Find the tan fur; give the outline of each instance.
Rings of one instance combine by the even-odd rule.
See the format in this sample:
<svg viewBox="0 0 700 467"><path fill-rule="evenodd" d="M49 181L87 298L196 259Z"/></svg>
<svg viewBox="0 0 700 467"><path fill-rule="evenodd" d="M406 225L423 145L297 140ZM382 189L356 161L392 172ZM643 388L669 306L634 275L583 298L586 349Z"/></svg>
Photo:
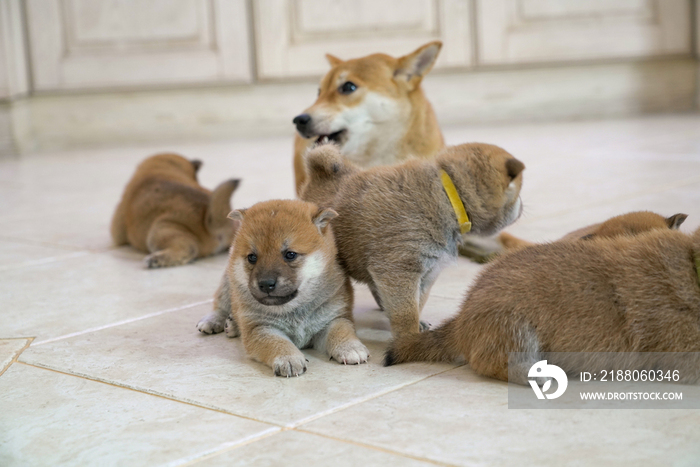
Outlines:
<svg viewBox="0 0 700 467"><path fill-rule="evenodd" d="M655 213L647 211L638 211L616 216L602 223L594 224L571 232L562 237L559 241L575 241L581 239L590 239L594 237L611 237L626 235L634 235L654 229L678 229L688 216L680 213L667 218ZM503 247L505 252L510 252L536 244L513 236L505 231L499 234L498 240Z"/></svg>
<svg viewBox="0 0 700 467"><path fill-rule="evenodd" d="M228 267L215 297L214 312L198 322L198 329L205 333L216 333L225 330L230 337L241 336L247 353L252 358L273 368L275 376L299 376L306 371L306 360L300 348L313 347L339 362L346 364L365 363L370 354L356 336L352 317L353 295L351 283L338 264L336 247L332 229L328 224L337 214L332 209L323 209L313 204L300 201L274 200L260 203L248 209L232 213L242 224L232 245Z"/></svg>
<svg viewBox="0 0 700 467"><path fill-rule="evenodd" d="M442 185L439 170L445 170L451 177L470 217L473 233L482 235L494 233L517 219L521 210L519 195L524 165L501 148L484 144L468 144L446 148L431 161L411 160L397 166L372 168L364 171L345 160L336 146L328 144L310 151L306 159L308 180L301 192L302 199L334 208L340 216L333 221L341 265L354 280L368 284L379 304L388 314L394 335L419 332L419 315L432 286L442 268L457 256L457 246L461 240L457 218Z"/></svg>
<svg viewBox="0 0 700 467"><path fill-rule="evenodd" d="M398 339L390 345L385 357L385 365L411 361L453 361L463 357L477 373L502 380L508 380L508 352L525 352L529 356L520 368L511 369L517 383L526 384L527 368L540 359L541 352L700 352L700 289L698 272L694 262L700 259L700 228L692 236L673 230L667 226L661 229L655 228L636 235L598 236L585 241L563 241L529 247L512 253L486 267L476 280L456 315L434 331ZM700 367L696 360L684 372L685 381L698 380ZM555 362L567 372L582 371L577 361Z"/></svg>
<svg viewBox="0 0 700 467"><path fill-rule="evenodd" d="M308 115L311 119L307 126L297 125L298 133L295 139L294 165L296 186L298 195L305 180L305 172L303 168L303 155L322 136L344 130L337 140L345 157L362 167L393 164L411 157L428 158L433 156L444 147L444 141L433 110L420 86L423 77L431 70L442 44L436 41L424 45L408 55L396 58L383 54L375 54L345 61L327 54L332 69L322 78L317 101L300 115ZM349 94L343 94L338 90L348 80L356 85L357 89Z"/></svg>
<svg viewBox="0 0 700 467"><path fill-rule="evenodd" d="M202 163L197 160L190 161L176 154L159 154L146 159L138 166L134 175L127 185L112 220L111 232L115 245L129 244L140 251L151 253L145 260L149 268L175 266L189 263L195 259L222 252L228 248L234 235L236 224L226 217L231 210L230 197L239 184L239 180L228 180L220 184L213 192L198 185L196 174Z"/></svg>

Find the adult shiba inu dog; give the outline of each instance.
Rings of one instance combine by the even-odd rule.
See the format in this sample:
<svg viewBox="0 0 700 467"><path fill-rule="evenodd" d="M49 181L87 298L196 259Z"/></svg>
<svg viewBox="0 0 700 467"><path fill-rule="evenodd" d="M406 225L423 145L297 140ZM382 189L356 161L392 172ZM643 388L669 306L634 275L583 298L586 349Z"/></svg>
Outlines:
<svg viewBox="0 0 700 467"><path fill-rule="evenodd" d="M332 229L328 224L337 214L331 209L323 209L313 204L295 200L273 201L259 203L248 209L233 212L230 216L242 222L232 245L227 269L215 298L214 312L201 320L197 326L201 332L209 334L225 330L229 337L241 336L247 353L252 358L271 367L278 376L300 376L307 368L305 355L298 349L312 347L323 352L341 364L359 364L367 361L369 352L356 336L352 317L353 291L349 278L345 275L337 261L337 251Z"/></svg>
<svg viewBox="0 0 700 467"><path fill-rule="evenodd" d="M520 189L522 184L524 164L499 147L485 144L465 144L447 148L429 161L415 159L393 166L376 167L362 170L345 159L334 144L326 144L311 150L306 157L308 179L302 190L302 199L333 208L339 215L332 223L337 242L340 263L351 277L368 285L378 303L387 313L395 336L420 332L419 314L440 271L457 256L457 247L467 230L479 235L490 235L515 221L521 213Z"/></svg>
<svg viewBox="0 0 700 467"><path fill-rule="evenodd" d="M477 373L502 380L514 379L516 383L527 384L527 371L546 352L700 352L700 228L691 236L675 230L665 222L635 235L619 235L619 218L607 225L618 230L611 235L596 235L577 241L562 241L526 247L507 255L488 266L473 284L457 315L434 330L414 336L404 336L394 341L385 354L385 365L414 361L445 361L466 360ZM690 383L700 378L698 359L690 359L682 378ZM572 373L584 370L579 359L551 362ZM522 352L524 356L515 368L509 368L509 352ZM654 365L653 361L643 361L647 365Z"/></svg>
<svg viewBox="0 0 700 467"><path fill-rule="evenodd" d="M293 119L298 132L295 141L294 166L297 195L305 179L303 155L316 141L330 141L336 143L344 156L360 167L394 164L410 157L428 158L433 156L444 147L444 141L433 110L420 87L423 78L432 68L443 43L436 41L424 45L408 55L396 58L383 54L375 54L345 61L331 55L326 56L332 69L323 77L316 102Z"/></svg>
<svg viewBox="0 0 700 467"><path fill-rule="evenodd" d="M235 232L235 223L226 217L231 210L230 199L239 184L239 180L233 179L223 182L212 192L199 185L196 175L202 164L198 159L190 161L177 154L158 154L143 161L128 184L112 219L111 232L115 245L129 244L137 249L151 254L145 258L146 266L153 268L182 265L199 258L225 251L230 244Z"/></svg>

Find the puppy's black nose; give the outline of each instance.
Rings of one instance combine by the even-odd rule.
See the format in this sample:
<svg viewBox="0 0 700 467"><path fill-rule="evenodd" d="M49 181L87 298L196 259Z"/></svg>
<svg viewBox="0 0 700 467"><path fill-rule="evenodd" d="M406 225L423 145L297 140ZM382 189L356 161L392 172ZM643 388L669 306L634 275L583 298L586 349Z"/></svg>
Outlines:
<svg viewBox="0 0 700 467"><path fill-rule="evenodd" d="M296 126L299 131L306 128L306 127L309 123L311 120L311 116L308 114L300 114L293 119L293 122Z"/></svg>
<svg viewBox="0 0 700 467"><path fill-rule="evenodd" d="M262 279L264 280L259 280L258 283L260 290L266 293L268 293L272 292L275 288L276 284L276 280L274 279Z"/></svg>

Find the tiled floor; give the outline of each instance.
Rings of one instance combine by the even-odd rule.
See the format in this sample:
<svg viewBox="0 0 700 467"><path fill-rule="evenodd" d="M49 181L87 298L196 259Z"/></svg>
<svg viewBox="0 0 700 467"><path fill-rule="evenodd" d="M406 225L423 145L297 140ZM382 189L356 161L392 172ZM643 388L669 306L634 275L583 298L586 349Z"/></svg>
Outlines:
<svg viewBox="0 0 700 467"><path fill-rule="evenodd" d="M174 150L205 162L200 178L207 187L233 175L244 180L232 203L241 208L266 199L293 197L290 137L206 144L184 144L55 153L0 160L0 466L55 465L379 465L383 466L444 465L700 465L700 410L508 410L506 384L478 377L467 366L416 364L382 368L381 355L390 336L388 323L364 287L356 287L356 318L359 336L373 353L368 365L344 367L308 350L309 372L298 379L274 378L270 369L246 359L240 340L198 334L194 325L209 309L226 257L209 258L184 267L151 271L143 269L139 252L111 247L107 227L121 191L137 162L155 151ZM534 241L552 240L573 229L631 210L650 209L666 215L682 212L691 215L681 229L688 232L700 226L700 114L609 121L497 126L445 129L448 143L479 141L499 144L526 163L523 217L508 231ZM482 266L460 260L441 275L423 314L434 325L455 311L465 291Z"/></svg>

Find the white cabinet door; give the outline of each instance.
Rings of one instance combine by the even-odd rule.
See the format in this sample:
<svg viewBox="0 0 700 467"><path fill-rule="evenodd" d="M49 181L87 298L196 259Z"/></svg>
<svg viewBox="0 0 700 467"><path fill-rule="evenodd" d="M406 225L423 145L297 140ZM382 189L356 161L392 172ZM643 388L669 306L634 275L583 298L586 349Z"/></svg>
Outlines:
<svg viewBox="0 0 700 467"><path fill-rule="evenodd" d="M472 49L470 15L471 0L256 0L253 4L258 72L260 78L276 78L324 74L329 68L324 55L330 53L342 59L354 58L372 53L381 52L396 56L407 54L424 43L434 40L442 40L444 45L435 67L464 67L472 64Z"/></svg>
<svg viewBox="0 0 700 467"><path fill-rule="evenodd" d="M246 0L27 0L27 18L34 86L38 90L49 90L79 88L97 88L145 85L250 81L252 77L250 66Z"/></svg>
<svg viewBox="0 0 700 467"><path fill-rule="evenodd" d="M27 93L29 90L24 33L21 10L20 0L5 0L0 2L0 98L9 98Z"/></svg>
<svg viewBox="0 0 700 467"><path fill-rule="evenodd" d="M685 54L691 52L691 9L688 0L478 0L477 9L478 62L484 64L501 64L531 62L546 62L627 57L645 57L672 54Z"/></svg>

